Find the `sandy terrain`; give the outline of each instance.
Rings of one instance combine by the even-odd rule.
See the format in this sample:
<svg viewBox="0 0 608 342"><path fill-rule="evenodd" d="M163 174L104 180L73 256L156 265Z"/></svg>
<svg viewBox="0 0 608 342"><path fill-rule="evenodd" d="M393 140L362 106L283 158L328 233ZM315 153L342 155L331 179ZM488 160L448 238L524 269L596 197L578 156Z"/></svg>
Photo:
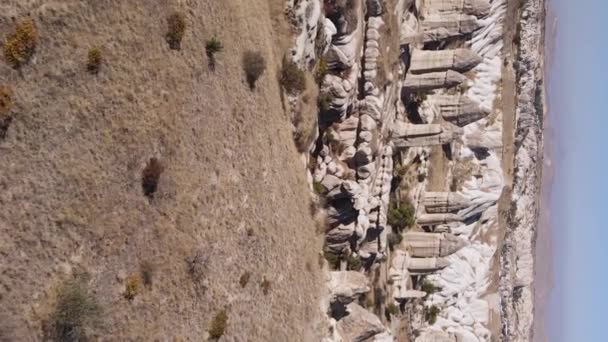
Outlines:
<svg viewBox="0 0 608 342"><path fill-rule="evenodd" d="M31 15L40 30L40 42L32 62L16 71L0 60L0 84L9 84L15 92L15 117L0 148L0 315L11 317L13 331L4 331L23 341L43 339L43 326L52 320L57 289L77 271L89 275L86 285L103 308L100 326L91 333L102 341L200 341L217 311L226 308L229 318L224 341L318 341L322 274L317 261L322 237L316 235L308 207L308 191L302 165L292 141L290 125L281 105L276 73L286 36L275 29L281 24L280 0L173 1L30 1L10 0L0 3L0 42L14 29L13 19ZM261 50L269 67L253 93L247 88L240 62L245 49ZM167 16L177 9L186 15L188 25L181 51L170 50L164 38ZM142 262L154 265L153 284L139 291L132 302L124 298L125 275L136 274ZM165 168L152 201L142 195L141 172L151 157L158 158ZM88 48L102 45L106 62L97 76L86 73L85 64ZM217 57L217 71L208 71L204 42L216 34L226 48ZM193 278L186 261L198 252L203 256L201 280ZM247 271L252 275L243 289L238 280ZM271 286L266 296L260 285L266 278Z"/></svg>

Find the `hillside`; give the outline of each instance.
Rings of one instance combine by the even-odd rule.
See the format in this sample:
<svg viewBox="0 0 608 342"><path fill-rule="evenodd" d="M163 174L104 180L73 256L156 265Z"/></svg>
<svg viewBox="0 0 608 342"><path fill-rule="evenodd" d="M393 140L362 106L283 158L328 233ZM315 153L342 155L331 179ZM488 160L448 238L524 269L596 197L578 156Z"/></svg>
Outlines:
<svg viewBox="0 0 608 342"><path fill-rule="evenodd" d="M0 84L12 88L12 119L0 144L0 309L2 337L8 340L32 341L79 333L103 341L201 341L218 311L225 310L228 318L223 341L285 341L316 340L323 330L319 304L324 289L318 257L323 237L317 234L309 210L309 193L303 167L292 141L291 125L283 109L276 72L288 38L283 20L281 0L163 1L159 0L117 1L35 1L7 0L0 4L0 38L3 50L19 22L30 19L35 23L40 38L30 61L15 69L5 58L0 61ZM247 50L260 51L268 68L251 91L246 82L241 60ZM96 303L95 310L75 310L83 317L60 321L67 291L75 286L86 293L77 300ZM187 25L180 50L171 49L166 40L167 17L175 12L183 14ZM205 49L206 41L215 36L223 43L223 51L216 54L216 71L211 71ZM93 47L101 47L103 61L97 75L87 71L87 55ZM144 195L143 176L151 177L156 188Z"/></svg>

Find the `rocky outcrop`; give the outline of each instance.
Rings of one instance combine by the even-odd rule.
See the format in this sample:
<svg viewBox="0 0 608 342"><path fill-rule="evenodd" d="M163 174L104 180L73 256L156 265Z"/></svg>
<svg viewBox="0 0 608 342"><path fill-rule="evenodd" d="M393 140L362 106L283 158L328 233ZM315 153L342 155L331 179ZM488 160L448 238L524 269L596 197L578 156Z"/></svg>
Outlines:
<svg viewBox="0 0 608 342"><path fill-rule="evenodd" d="M481 17L487 16L490 12L490 4L488 0L424 0L423 9L423 14L432 13L446 14L459 13Z"/></svg>
<svg viewBox="0 0 608 342"><path fill-rule="evenodd" d="M329 287L331 302L338 302L343 304L347 304L353 302L360 296L370 291L369 280L365 275L359 272L349 271L335 271L330 273L330 278Z"/></svg>
<svg viewBox="0 0 608 342"><path fill-rule="evenodd" d="M445 88L450 88L458 85L466 80L466 76L452 70L441 72L432 72L421 74L408 74L405 79L403 86L403 91L408 92L413 92L426 91Z"/></svg>
<svg viewBox="0 0 608 342"><path fill-rule="evenodd" d="M477 121L489 115L489 111L481 108L479 104L472 100L467 96L458 94L459 95L437 95L429 96L428 101L437 107L439 113L445 120L454 124L460 127L462 127Z"/></svg>
<svg viewBox="0 0 608 342"><path fill-rule="evenodd" d="M452 70L460 72L465 72L470 70L481 62L481 57L469 49L460 48L462 49L448 50L426 50L414 49L411 55L409 71L414 74Z"/></svg>
<svg viewBox="0 0 608 342"><path fill-rule="evenodd" d="M378 317L354 302L346 306L345 316L338 320L337 327L338 332L344 342L361 342L368 341L376 335L385 331L386 329Z"/></svg>
<svg viewBox="0 0 608 342"><path fill-rule="evenodd" d="M423 35L424 42L440 41L452 38L460 37L464 35L469 34L481 27L481 25L475 16L459 13L439 14L433 13L425 17L420 24Z"/></svg>
<svg viewBox="0 0 608 342"><path fill-rule="evenodd" d="M414 232L409 232L403 235L404 241L403 245L408 252L414 257L445 257L457 252L468 244L466 240L460 239L452 234L438 233Z"/></svg>

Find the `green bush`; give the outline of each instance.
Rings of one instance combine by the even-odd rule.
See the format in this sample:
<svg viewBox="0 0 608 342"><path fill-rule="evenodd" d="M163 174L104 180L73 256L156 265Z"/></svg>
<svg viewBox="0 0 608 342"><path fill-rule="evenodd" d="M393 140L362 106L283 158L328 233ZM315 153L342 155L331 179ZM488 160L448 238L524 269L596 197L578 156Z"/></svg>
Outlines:
<svg viewBox="0 0 608 342"><path fill-rule="evenodd" d="M84 341L87 337L87 331L95 327L99 322L99 316L101 312L100 306L88 291L83 284L77 281L70 281L61 288L58 295L58 301L52 314L51 321L53 327L54 339L61 341Z"/></svg>
<svg viewBox="0 0 608 342"><path fill-rule="evenodd" d="M319 182L315 182L317 181L313 182L313 189L315 193L319 195L323 195L327 193L327 189Z"/></svg>
<svg viewBox="0 0 608 342"><path fill-rule="evenodd" d="M340 265L341 257L337 254L330 251L324 251L324 256L325 258L328 262L330 269L339 269Z"/></svg>
<svg viewBox="0 0 608 342"><path fill-rule="evenodd" d="M211 338L218 339L224 335L226 328L228 320L228 315L226 310L220 310L214 317L210 324L208 332Z"/></svg>
<svg viewBox="0 0 608 342"><path fill-rule="evenodd" d="M91 48L88 52L87 65L87 70L92 74L97 74L99 71L103 62L103 50L99 47L93 47L95 48Z"/></svg>
<svg viewBox="0 0 608 342"><path fill-rule="evenodd" d="M421 286L421 290L427 293L428 294L432 294L442 290L442 288L434 285L431 281L425 280L424 280Z"/></svg>
<svg viewBox="0 0 608 342"><path fill-rule="evenodd" d="M434 305L430 307L425 307L425 320L431 325L435 324L438 316L441 311L440 308L435 305Z"/></svg>
<svg viewBox="0 0 608 342"><path fill-rule="evenodd" d="M359 271L360 270L362 266L362 262L360 258L352 255L350 255L346 257L347 267L348 270L357 271Z"/></svg>
<svg viewBox="0 0 608 342"><path fill-rule="evenodd" d="M386 307L386 312L387 316L394 315L392 316L399 314L400 311L398 306L395 304L391 302Z"/></svg>
<svg viewBox="0 0 608 342"><path fill-rule="evenodd" d="M400 232L407 228L412 227L415 223L415 209L410 201L404 201L398 207L393 201L389 207L388 218L388 224Z"/></svg>
<svg viewBox="0 0 608 342"><path fill-rule="evenodd" d="M27 19L16 24L15 33L9 36L4 46L4 55L8 63L12 65L14 68L18 68L29 61L34 54L38 41L38 32L37 27L33 20Z"/></svg>
<svg viewBox="0 0 608 342"><path fill-rule="evenodd" d="M246 80L251 90L255 89L255 85L257 81L261 76L264 72L266 68L266 63L265 59L260 52L254 51L247 51L243 57L243 68L245 72L246 76Z"/></svg>
<svg viewBox="0 0 608 342"><path fill-rule="evenodd" d="M185 34L186 27L186 23L185 16L181 13L176 12L167 17L168 30L165 37L168 44L171 49L176 50L181 50L181 43Z"/></svg>
<svg viewBox="0 0 608 342"><path fill-rule="evenodd" d="M212 70L215 69L216 60L215 59L215 54L220 52L223 51L223 46L219 40L218 41L217 37L212 38L206 42L206 54L209 60L209 66Z"/></svg>
<svg viewBox="0 0 608 342"><path fill-rule="evenodd" d="M303 70L299 69L295 62L287 58L285 58L283 62L281 73L280 82L281 86L290 94L296 94L301 92L305 89L306 85L305 75Z"/></svg>

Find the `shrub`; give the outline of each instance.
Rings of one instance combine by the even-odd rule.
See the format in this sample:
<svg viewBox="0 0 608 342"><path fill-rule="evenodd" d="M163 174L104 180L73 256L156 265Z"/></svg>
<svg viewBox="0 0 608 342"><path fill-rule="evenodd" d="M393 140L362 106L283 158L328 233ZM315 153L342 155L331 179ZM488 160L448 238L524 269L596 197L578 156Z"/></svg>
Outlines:
<svg viewBox="0 0 608 342"><path fill-rule="evenodd" d="M144 261L140 266L140 270L141 276L143 283L147 286L151 286L152 284L153 277L156 270L156 267L152 262L148 261Z"/></svg>
<svg viewBox="0 0 608 342"><path fill-rule="evenodd" d="M223 51L223 46L219 40L218 41L217 37L213 37L206 42L206 53L208 57L212 57L214 54Z"/></svg>
<svg viewBox="0 0 608 342"><path fill-rule="evenodd" d="M168 29L166 36L166 40L170 48L174 50L181 50L181 43L185 33L186 27L186 23L185 16L181 13L176 12L167 17Z"/></svg>
<svg viewBox="0 0 608 342"><path fill-rule="evenodd" d="M99 71L103 62L103 52L101 48L99 47L93 47L95 48L91 48L88 52L87 65L87 70L92 74L97 74Z"/></svg>
<svg viewBox="0 0 608 342"><path fill-rule="evenodd" d="M63 285L59 292L57 304L51 318L54 336L56 340L63 341L81 341L86 340L87 331L97 325L101 311L100 307L82 283L75 281L71 281Z"/></svg>
<svg viewBox="0 0 608 342"><path fill-rule="evenodd" d="M209 60L209 66L213 71L215 68L216 61L215 58L215 54L220 52L223 51L223 46L219 40L215 37L212 38L206 42L206 54Z"/></svg>
<svg viewBox="0 0 608 342"><path fill-rule="evenodd" d="M389 248L392 252L394 250L394 246L395 246L399 245L402 241L403 240L403 236L399 233L396 233L392 232L387 235L387 240Z"/></svg>
<svg viewBox="0 0 608 342"><path fill-rule="evenodd" d="M239 283L242 288L244 288L247 284L249 282L250 276L251 275L250 272L246 272L242 274L239 280Z"/></svg>
<svg viewBox="0 0 608 342"><path fill-rule="evenodd" d="M129 276L126 280L124 297L129 300L132 300L141 292L142 288L142 278L140 274L134 274Z"/></svg>
<svg viewBox="0 0 608 342"><path fill-rule="evenodd" d="M38 40L38 31L36 25L33 20L27 19L18 23L17 22L15 33L9 36L4 47L4 54L7 61L10 64L15 68L18 68L29 61L35 52Z"/></svg>
<svg viewBox="0 0 608 342"><path fill-rule="evenodd" d="M437 292L441 290L443 288L434 285L431 281L425 280L422 284L420 289L428 294L432 294Z"/></svg>
<svg viewBox="0 0 608 342"><path fill-rule="evenodd" d="M267 295L269 292L271 288L271 283L265 276L261 284L260 285L262 289L264 295Z"/></svg>
<svg viewBox="0 0 608 342"><path fill-rule="evenodd" d="M329 72L329 69L327 61L325 58L320 58L316 67L315 74L315 79L317 83L318 84L322 84L323 81L325 77Z"/></svg>
<svg viewBox="0 0 608 342"><path fill-rule="evenodd" d="M393 201L389 207L388 218L388 224L395 228L400 232L404 229L413 226L415 223L415 209L413 205L409 201L405 201L398 207Z"/></svg>
<svg viewBox="0 0 608 342"><path fill-rule="evenodd" d="M221 310L215 315L210 324L208 332L211 338L218 339L224 335L226 328L228 320L228 315L226 310Z"/></svg>
<svg viewBox="0 0 608 342"><path fill-rule="evenodd" d="M142 186L144 195L151 199L152 199L157 189L161 174L165 169L157 158L151 158L142 173Z"/></svg>
<svg viewBox="0 0 608 342"><path fill-rule="evenodd" d="M246 76L246 80L251 90L255 89L255 85L260 76L263 74L266 68L266 63L265 59L260 52L254 51L248 51L244 54L243 61L243 66Z"/></svg>
<svg viewBox="0 0 608 342"><path fill-rule="evenodd" d="M351 255L350 255L346 257L347 267L348 270L357 271L361 269L362 265L361 259L358 257Z"/></svg>
<svg viewBox="0 0 608 342"><path fill-rule="evenodd" d="M327 193L327 189L321 183L321 182L314 181L313 184L313 189L315 193L319 195L323 195Z"/></svg>
<svg viewBox="0 0 608 342"><path fill-rule="evenodd" d="M330 268L333 269L339 269L341 260L340 255L337 254L330 251L324 251L324 256L325 258L328 262Z"/></svg>
<svg viewBox="0 0 608 342"><path fill-rule="evenodd" d="M393 315L397 315L399 312L400 311L398 306L395 304L391 302L386 307L386 312L387 316Z"/></svg>
<svg viewBox="0 0 608 342"><path fill-rule="evenodd" d="M0 86L0 121L7 120L10 116L10 112L12 109L14 104L13 101L13 93L12 89L8 86Z"/></svg>
<svg viewBox="0 0 608 342"><path fill-rule="evenodd" d="M440 312L440 308L435 305L433 305L433 306L425 308L425 320L431 325L435 324L437 320L437 318Z"/></svg>
<svg viewBox="0 0 608 342"><path fill-rule="evenodd" d="M283 62L281 73L280 82L281 86L290 94L294 94L302 92L306 86L306 81L304 71L298 68L297 64L291 60L286 57Z"/></svg>
<svg viewBox="0 0 608 342"><path fill-rule="evenodd" d="M192 278L195 282L199 282L203 279L205 271L210 258L210 254L206 253L202 250L199 250L194 253L194 255L186 260L188 265L188 272Z"/></svg>

